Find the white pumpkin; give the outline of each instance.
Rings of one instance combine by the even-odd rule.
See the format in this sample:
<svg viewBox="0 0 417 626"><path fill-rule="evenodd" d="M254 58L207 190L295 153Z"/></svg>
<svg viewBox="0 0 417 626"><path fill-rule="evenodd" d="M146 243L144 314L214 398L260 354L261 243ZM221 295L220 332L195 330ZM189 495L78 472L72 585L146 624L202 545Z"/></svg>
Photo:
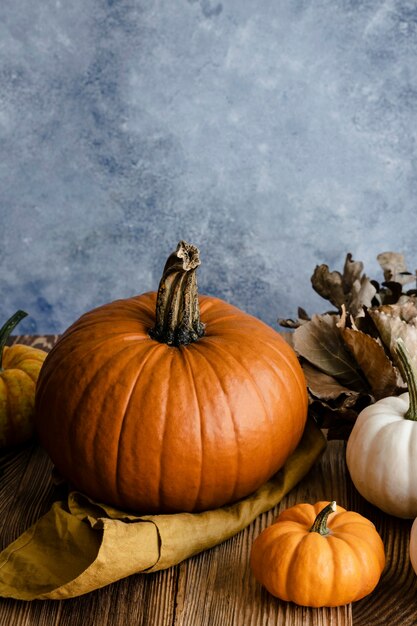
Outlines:
<svg viewBox="0 0 417 626"><path fill-rule="evenodd" d="M401 369L410 391L397 397L387 397L365 408L358 416L347 443L346 460L350 475L355 486L363 497L386 513L403 518L417 518L417 382L411 362L402 340L397 340L397 354L402 365Z"/></svg>

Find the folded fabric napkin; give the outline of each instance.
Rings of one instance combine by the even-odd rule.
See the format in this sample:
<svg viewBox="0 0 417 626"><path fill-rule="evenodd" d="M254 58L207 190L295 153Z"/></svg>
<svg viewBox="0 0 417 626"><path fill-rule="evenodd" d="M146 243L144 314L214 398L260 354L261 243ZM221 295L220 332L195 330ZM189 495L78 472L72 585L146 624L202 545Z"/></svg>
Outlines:
<svg viewBox="0 0 417 626"><path fill-rule="evenodd" d="M233 536L250 524L258 515L274 507L308 472L326 447L325 438L313 421L309 420L299 445L282 469L252 495L230 506L195 514L144 515L138 516L96 503L79 492L70 491L67 502L55 502L47 513L0 554L0 596L25 600L70 598L87 593L135 573L147 573L171 567L189 557L214 546Z"/></svg>

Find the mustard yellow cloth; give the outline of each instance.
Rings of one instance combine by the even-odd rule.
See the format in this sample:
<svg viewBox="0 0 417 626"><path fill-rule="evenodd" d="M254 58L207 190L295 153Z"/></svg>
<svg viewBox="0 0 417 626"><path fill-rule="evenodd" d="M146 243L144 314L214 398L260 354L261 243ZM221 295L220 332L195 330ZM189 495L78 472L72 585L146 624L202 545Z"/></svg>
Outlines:
<svg viewBox="0 0 417 626"><path fill-rule="evenodd" d="M0 596L25 600L70 598L87 593L135 573L147 573L171 567L189 557L214 546L231 537L246 527L260 514L274 507L307 473L325 448L326 442L321 432L312 421L308 421L302 440L297 448L280 471L252 495L230 506L197 514L184 513L167 515L135 516L92 501L78 492L70 492L67 502L55 502L49 512L40 519L0 554Z"/></svg>

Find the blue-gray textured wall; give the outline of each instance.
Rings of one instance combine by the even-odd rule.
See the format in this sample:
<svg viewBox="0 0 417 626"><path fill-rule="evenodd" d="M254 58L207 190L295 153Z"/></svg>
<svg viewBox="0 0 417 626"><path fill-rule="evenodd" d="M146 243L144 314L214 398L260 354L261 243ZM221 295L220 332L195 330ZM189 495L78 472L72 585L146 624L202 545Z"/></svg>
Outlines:
<svg viewBox="0 0 417 626"><path fill-rule="evenodd" d="M223 297L276 327L276 317L295 316L298 304L313 312L329 308L310 288L310 275L318 262L341 269L347 251L364 261L368 275L381 278L375 255L388 249L404 253L412 271L417 263L416 237L417 171L417 2L400 0L71 0L2 0L0 7L0 133L1 139L0 322L20 307L31 313L20 325L20 332L60 332L85 311L105 302L156 288L165 259L181 237L199 246L203 262L199 275L200 291Z"/></svg>

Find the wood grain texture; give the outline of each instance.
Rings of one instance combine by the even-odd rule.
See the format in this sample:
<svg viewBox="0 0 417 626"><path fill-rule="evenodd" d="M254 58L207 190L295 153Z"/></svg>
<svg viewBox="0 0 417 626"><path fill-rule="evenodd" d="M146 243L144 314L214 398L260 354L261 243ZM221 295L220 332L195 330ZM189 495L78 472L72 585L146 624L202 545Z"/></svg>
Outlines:
<svg viewBox="0 0 417 626"><path fill-rule="evenodd" d="M382 624L409 626L417 624L417 580L408 561L408 545L411 522L395 519L380 512L361 498L348 477L345 462L345 443L332 441L319 462L302 482L274 509L260 516L244 531L220 545L165 571L153 574L132 576L100 590L72 600L23 602L0 598L0 624L15 626L281 626L375 626ZM357 511L374 522L384 541L387 554L387 566L379 585L371 595L356 604L332 609L309 609L282 602L271 596L254 580L248 564L251 545L261 530L271 523L280 511L300 501L312 502L325 499L337 501L340 505ZM62 497L61 488L53 484L51 473L52 465L46 453L33 441L25 446L0 452L0 548L4 547L16 538L41 515L48 510L53 500ZM10 340L49 349L56 340L56 335L43 338L15 337Z"/></svg>

